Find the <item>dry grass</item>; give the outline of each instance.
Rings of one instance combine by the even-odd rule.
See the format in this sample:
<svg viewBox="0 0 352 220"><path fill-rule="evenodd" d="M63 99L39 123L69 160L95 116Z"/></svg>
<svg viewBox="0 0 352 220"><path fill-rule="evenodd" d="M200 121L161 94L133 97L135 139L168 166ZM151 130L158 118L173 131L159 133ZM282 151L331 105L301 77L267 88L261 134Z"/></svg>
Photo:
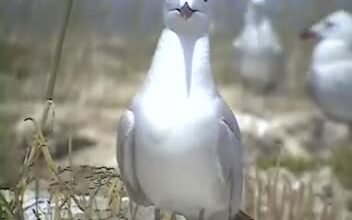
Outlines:
<svg viewBox="0 0 352 220"><path fill-rule="evenodd" d="M11 198L6 198L0 190L0 217L7 219L23 219L31 212L40 217L47 219L133 219L128 210L129 206L126 202L126 193L115 169L103 167L76 167L72 165L65 168L57 168L50 155L44 138L38 129L32 145L26 157L21 178L14 190ZM340 209L328 200L323 200L314 194L312 182L305 182L295 178L285 170L276 170L263 173L256 172L252 175L248 175L246 179L245 200L244 209L257 220L324 220L333 219L338 220L343 218L339 217ZM42 187L40 191L48 191L50 204L48 208L44 210L40 196L35 205L30 206L31 210L24 211L24 207L28 208L28 202L24 200L26 192L34 180L36 160L37 162L40 154L44 156L44 163L42 167L48 170L52 179L47 185ZM170 215L164 214L162 219L169 219ZM139 219L154 219L149 216Z"/></svg>
<svg viewBox="0 0 352 220"><path fill-rule="evenodd" d="M245 209L257 220L313 220L317 219L322 220L329 219L333 219L337 220L342 219L339 215L340 209L342 207L338 207L332 203L328 199L323 200L314 194L313 187L313 178L308 182L295 178L284 169L275 169L264 174L257 171L253 177L248 176L247 179L245 201Z"/></svg>

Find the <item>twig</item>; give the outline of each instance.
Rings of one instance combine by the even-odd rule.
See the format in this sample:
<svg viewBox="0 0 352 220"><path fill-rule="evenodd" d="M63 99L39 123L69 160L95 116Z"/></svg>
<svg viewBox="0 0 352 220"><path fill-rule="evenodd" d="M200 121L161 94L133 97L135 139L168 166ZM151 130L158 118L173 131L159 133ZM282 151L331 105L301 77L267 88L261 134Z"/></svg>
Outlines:
<svg viewBox="0 0 352 220"><path fill-rule="evenodd" d="M54 98L54 90L56 81L57 73L59 72L64 44L67 34L67 32L72 12L74 1L75 0L68 0L67 7L62 28L59 36L55 51L53 70L51 73L49 80L45 98L47 100L53 100Z"/></svg>
<svg viewBox="0 0 352 220"><path fill-rule="evenodd" d="M68 149L69 162L69 166L71 167L73 171L72 173L74 174L73 160L72 155L72 132L70 128L69 134Z"/></svg>
<svg viewBox="0 0 352 220"><path fill-rule="evenodd" d="M49 113L50 109L52 109L56 79L60 67L64 44L72 12L73 4L74 0L68 0L66 13L65 13L63 25L59 35L58 40L55 51L53 68L50 75L47 89L45 97L46 103L40 122L40 131L43 131L48 118ZM49 166L52 171L56 172L56 167L51 156L49 151L47 147L43 147L41 150L44 157ZM38 197L40 185L39 184L39 180L35 178L35 186L36 202ZM38 208L36 205L36 211Z"/></svg>

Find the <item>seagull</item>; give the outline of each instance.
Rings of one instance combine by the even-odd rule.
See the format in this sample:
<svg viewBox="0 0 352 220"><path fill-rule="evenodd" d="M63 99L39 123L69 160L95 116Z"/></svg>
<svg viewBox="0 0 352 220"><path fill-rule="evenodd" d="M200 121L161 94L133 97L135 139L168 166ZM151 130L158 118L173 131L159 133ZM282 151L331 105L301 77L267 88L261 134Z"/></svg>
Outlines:
<svg viewBox="0 0 352 220"><path fill-rule="evenodd" d="M164 7L163 14L165 27L161 34L147 77L141 90L133 99L127 111L121 116L118 127L117 159L122 179L132 200L139 205L152 206L184 215L188 220L227 220L235 217L239 220L251 219L244 212L240 211L243 187L243 156L240 131L235 117L218 92L212 76L209 55L209 30L210 20L208 0L164 0Z"/></svg>
<svg viewBox="0 0 352 220"><path fill-rule="evenodd" d="M350 137L352 137L352 15L345 11L341 10L333 13L312 26L311 28L303 32L301 36L304 39L316 39L318 42L314 50L310 67L307 79L307 87L312 98L324 114L331 119L349 124Z"/></svg>
<svg viewBox="0 0 352 220"><path fill-rule="evenodd" d="M271 19L267 16L266 8L267 4L266 0L249 0L245 16L244 27L238 37L233 41L233 45L235 58L234 66L238 73L242 81L244 87L250 88L253 91L259 93L268 93L274 91L279 88L280 82L282 85L282 80L285 74L285 65L284 52L280 40L273 27Z"/></svg>

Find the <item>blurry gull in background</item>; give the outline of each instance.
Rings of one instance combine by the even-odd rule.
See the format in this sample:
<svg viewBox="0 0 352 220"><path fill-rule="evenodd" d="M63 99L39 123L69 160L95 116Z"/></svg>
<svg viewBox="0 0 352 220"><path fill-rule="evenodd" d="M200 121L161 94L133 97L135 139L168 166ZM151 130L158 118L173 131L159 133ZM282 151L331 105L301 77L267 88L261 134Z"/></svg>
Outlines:
<svg viewBox="0 0 352 220"><path fill-rule="evenodd" d="M344 11L336 11L311 27L310 29L303 32L301 37L305 39L313 38L317 40L318 42L314 50L307 81L309 92L312 98L324 114L331 119L349 124L350 138L352 133L352 15Z"/></svg>
<svg viewBox="0 0 352 220"><path fill-rule="evenodd" d="M273 28L272 22L267 13L267 4L266 0L248 0L248 5L245 17L244 26L239 36L233 41L234 53L234 67L236 72L240 77L245 88L249 88L253 91L260 94L274 91L278 88L282 88L285 74L285 65L284 52L280 43L279 37Z"/></svg>
<svg viewBox="0 0 352 220"><path fill-rule="evenodd" d="M162 33L146 80L142 90L133 100L128 110L121 116L118 129L117 160L121 174L129 195L137 204L146 206L155 205L156 207L183 214L189 220L203 219L208 220L226 220L235 216L240 220L249 219L240 209L242 199L243 177L243 157L240 133L236 120L231 110L224 102L218 92L213 80L209 58L209 8L207 0L164 0L164 22L166 27Z"/></svg>

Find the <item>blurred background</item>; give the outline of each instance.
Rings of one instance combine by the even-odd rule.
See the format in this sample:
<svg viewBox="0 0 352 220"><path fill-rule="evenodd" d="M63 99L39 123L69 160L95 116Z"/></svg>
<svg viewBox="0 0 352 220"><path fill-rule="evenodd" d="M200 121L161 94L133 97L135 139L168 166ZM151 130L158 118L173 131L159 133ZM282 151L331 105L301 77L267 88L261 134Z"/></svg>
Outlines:
<svg viewBox="0 0 352 220"><path fill-rule="evenodd" d="M76 165L115 166L115 147L116 127L118 118L140 86L148 68L162 27L162 0L75 0L66 38L54 96L55 113L50 115L55 129L50 132L49 141L52 153L61 166L67 163L67 145L70 134L73 139L73 160ZM254 103L244 107L241 97L245 94L234 71L232 42L239 34L243 26L247 0L211 0L214 21L211 30L212 64L214 74L222 94L238 116L248 154L248 164L264 169L275 166L278 155L283 156L282 165L294 175L301 176L308 172L323 173L323 179L330 183L330 177L335 178L347 193L352 187L352 172L351 151L338 151L340 145L346 142L346 129L344 125L330 122L325 138L328 143L320 144L314 138L314 123L319 123L319 112L306 94L304 82L313 46L313 42L303 42L298 38L301 31L335 10L342 9L352 12L352 0L268 0L267 10L274 27L280 38L287 58L285 63L288 79L287 91L282 95L275 95L265 99L265 105L258 104L256 95L251 96ZM0 185L9 186L15 181L21 161L29 141L28 136L32 127L22 121L25 117L37 118L41 115L49 74L52 70L55 48L63 24L67 1L63 0L0 0ZM288 136L275 131L277 123L286 129ZM352 211L352 199L349 199L347 205ZM262 127L269 131L263 135L261 131ZM333 186L327 184L327 192Z"/></svg>

